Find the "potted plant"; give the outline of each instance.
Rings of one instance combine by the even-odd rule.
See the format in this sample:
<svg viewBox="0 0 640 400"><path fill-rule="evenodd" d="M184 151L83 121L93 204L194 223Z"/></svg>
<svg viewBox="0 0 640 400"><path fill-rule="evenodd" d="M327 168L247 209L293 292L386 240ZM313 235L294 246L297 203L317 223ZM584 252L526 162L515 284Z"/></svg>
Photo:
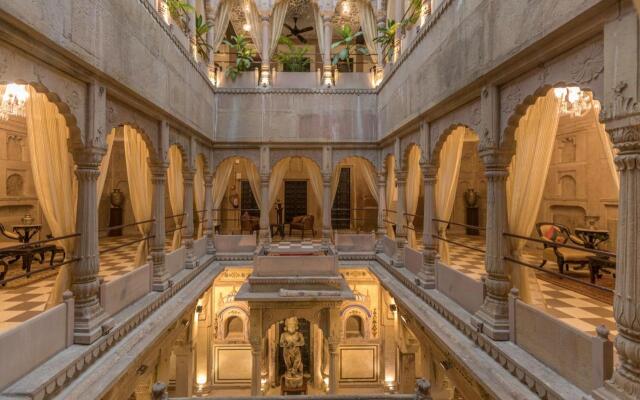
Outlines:
<svg viewBox="0 0 640 400"><path fill-rule="evenodd" d="M179 26L182 31L186 33L188 28L189 17L189 13L194 11L194 7L187 2L182 0L164 0L169 14L174 22Z"/></svg>
<svg viewBox="0 0 640 400"><path fill-rule="evenodd" d="M201 14L196 15L196 49L199 56L206 61L209 62L209 51L213 48L207 42L207 33L212 27L211 23L205 20Z"/></svg>
<svg viewBox="0 0 640 400"><path fill-rule="evenodd" d="M383 59L387 62L391 60L395 48L397 44L396 35L399 28L401 32L404 32L407 27L415 24L418 20L421 14L423 6L422 0L410 0L409 6L399 22L397 22L392 19L388 19L385 25L377 28L378 36L373 40L381 45L381 51Z"/></svg>
<svg viewBox="0 0 640 400"><path fill-rule="evenodd" d="M309 50L307 46L299 47L295 47L293 40L285 36L281 36L279 39L279 44L285 45L288 49L285 51L278 51L273 58L278 62L283 64L284 71L289 72L305 72L309 71L310 59L306 56Z"/></svg>
<svg viewBox="0 0 640 400"><path fill-rule="evenodd" d="M368 51L366 47L361 45L356 42L356 39L363 34L361 30L354 33L349 25L343 25L338 32L341 39L336 42L332 43L331 48L334 49L342 45L342 49L333 57L332 62L333 65L337 65L341 62L345 63L349 71L352 71L351 60L349 56L355 52L365 55L367 55Z"/></svg>
<svg viewBox="0 0 640 400"><path fill-rule="evenodd" d="M225 39L223 43L227 45L236 52L236 61L234 65L230 65L225 71L225 75L235 81L239 75L243 72L250 70L251 66L254 62L252 49L248 47L249 41L244 35L240 34L230 37L231 41Z"/></svg>

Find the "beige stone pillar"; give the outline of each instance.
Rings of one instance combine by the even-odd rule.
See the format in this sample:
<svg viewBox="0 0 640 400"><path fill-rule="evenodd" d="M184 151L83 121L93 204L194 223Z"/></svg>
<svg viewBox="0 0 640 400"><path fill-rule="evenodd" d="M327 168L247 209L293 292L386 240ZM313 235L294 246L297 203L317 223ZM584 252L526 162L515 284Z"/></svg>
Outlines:
<svg viewBox="0 0 640 400"><path fill-rule="evenodd" d="M76 232L82 233L76 240L75 252L74 257L80 260L71 267L71 290L75 296L74 327L74 342L81 344L91 344L102 335L101 325L106 316L99 302L98 294L100 285L98 276L100 260L99 255L98 226L97 191L97 181L99 174L99 166L104 150L100 149L87 149L74 154L76 164L76 174L78 186L78 192L76 222Z"/></svg>
<svg viewBox="0 0 640 400"><path fill-rule="evenodd" d="M262 355L262 349L263 345L262 340L263 331L262 326L262 309L253 307L250 304L249 323L250 327L249 332L249 339L251 346L252 363L251 378L251 396L261 396Z"/></svg>
<svg viewBox="0 0 640 400"><path fill-rule="evenodd" d="M616 276L613 313L616 320L618 334L614 342L619 361L611 379L595 393L595 397L601 399L621 399L628 400L640 398L640 107L638 103L640 95L640 21L636 13L627 8L625 13L607 23L604 30L605 76L604 87L612 89L605 92L605 99L601 115L614 146L619 151L614 160L620 175L620 187L618 209Z"/></svg>
<svg viewBox="0 0 640 400"><path fill-rule="evenodd" d="M415 388L416 376L415 351L407 351L399 350L399 392L404 394L415 393Z"/></svg>
<svg viewBox="0 0 640 400"><path fill-rule="evenodd" d="M339 354L339 348L342 334L341 330L340 309L340 304L338 303L329 308L329 322L330 330L328 338L329 358L329 394L337 394L339 387L340 361Z"/></svg>
<svg viewBox="0 0 640 400"><path fill-rule="evenodd" d="M333 32L331 19L332 20L333 13L325 13L322 17L323 22L324 36L325 40L323 52L323 77L322 84L326 87L330 87L334 85L332 73L333 66L332 68L331 48Z"/></svg>
<svg viewBox="0 0 640 400"><path fill-rule="evenodd" d="M263 87L268 87L271 85L270 78L271 80L270 67L270 52L271 30L271 26L270 17L267 13L267 15L261 15L262 43L262 58L260 78L259 85Z"/></svg>
<svg viewBox="0 0 640 400"><path fill-rule="evenodd" d="M260 174L261 180L260 188L261 194L260 221L260 240L261 244L266 245L270 244L271 240L270 224L269 215L270 210L269 207L269 174Z"/></svg>
<svg viewBox="0 0 640 400"><path fill-rule="evenodd" d="M183 169L184 187L184 216L183 223L185 227L183 235L183 241L186 251L185 268L190 269L197 267L197 261L194 255L193 248L194 225L193 214L193 187L194 171L190 169Z"/></svg>
<svg viewBox="0 0 640 400"><path fill-rule="evenodd" d="M212 173L206 173L204 177L205 179L205 215L206 221L204 233L207 239L207 247L206 248L207 254L214 255L216 252L214 238L215 231L213 224L214 213L213 208L213 199L212 194L214 174Z"/></svg>
<svg viewBox="0 0 640 400"><path fill-rule="evenodd" d="M394 62L398 60L398 59L401 54L401 41L403 37L404 33L404 29L397 29L395 36L396 41L396 45L394 49ZM399 23L403 17L404 11L404 0L395 0L394 7L394 20Z"/></svg>
<svg viewBox="0 0 640 400"><path fill-rule="evenodd" d="M207 32L206 41L209 46L213 45L215 26L217 22L215 17L217 12L216 2L213 0L205 0L205 14L206 20L210 27L210 28ZM208 56L208 60L206 60L209 65L214 65L214 55L217 49L209 48L207 52Z"/></svg>
<svg viewBox="0 0 640 400"><path fill-rule="evenodd" d="M186 342L181 342L174 348L176 367L175 392L174 391L176 397L191 397L193 393L193 386L194 380L193 376L194 358L194 353L192 343L188 341Z"/></svg>
<svg viewBox="0 0 640 400"><path fill-rule="evenodd" d="M485 175L487 179L487 209L485 266L487 274L485 281L486 295L483 304L472 320L477 329L494 340L509 340L509 327L507 299L511 284L508 274L507 264L503 257L509 253L509 244L503 233L508 231L506 185L508 174L508 157L503 153L494 149L481 152L485 167Z"/></svg>
<svg viewBox="0 0 640 400"><path fill-rule="evenodd" d="M393 265L399 268L404 266L404 249L407 244L407 238L405 209L406 187L407 172L398 170L396 172L398 198L396 208L396 233L395 231L397 249L393 261Z"/></svg>
<svg viewBox="0 0 640 400"><path fill-rule="evenodd" d="M383 169L383 171L379 172L377 178L378 201L377 224L377 228L376 237L377 235L376 252L381 254L383 251L383 245L382 241L386 233L385 218L385 214L384 210L388 207L386 200L386 174Z"/></svg>
<svg viewBox="0 0 640 400"><path fill-rule="evenodd" d="M195 45L196 41L196 17L195 13L196 5L196 0L187 0L187 3L191 6L193 11L187 11L188 21L188 33L187 33L189 41L192 47L193 56L196 57L196 49Z"/></svg>
<svg viewBox="0 0 640 400"><path fill-rule="evenodd" d="M418 274L423 283L424 287L430 289L435 288L435 265L437 253L437 244L433 236L437 232L433 219L436 218L435 207L435 187L437 180L437 168L429 164L423 164L422 167L424 184L423 243L423 270Z"/></svg>
<svg viewBox="0 0 640 400"><path fill-rule="evenodd" d="M323 173L322 177L323 179L323 186L322 217L322 243L323 247L328 247L331 242L332 227L331 218L332 201L331 196L331 173Z"/></svg>
<svg viewBox="0 0 640 400"><path fill-rule="evenodd" d="M165 194L166 172L169 164L165 162L159 162L151 165L153 192L153 217L155 220L153 227L153 233L154 237L151 242L151 254L153 265L153 284L152 286L154 291L163 291L168 288L170 276L166 268L165 261Z"/></svg>

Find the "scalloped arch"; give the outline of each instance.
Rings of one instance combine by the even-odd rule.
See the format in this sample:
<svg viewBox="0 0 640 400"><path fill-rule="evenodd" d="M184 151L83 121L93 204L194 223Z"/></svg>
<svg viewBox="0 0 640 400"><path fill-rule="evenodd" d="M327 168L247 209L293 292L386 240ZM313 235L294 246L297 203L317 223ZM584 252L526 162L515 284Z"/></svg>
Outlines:
<svg viewBox="0 0 640 400"><path fill-rule="evenodd" d="M438 139L434 145L433 150L430 156L430 164L439 167L440 153L444 145L453 131L460 128L465 128L472 132L476 137L480 138L480 135L471 127L466 124L460 123L455 123L446 128L441 135L439 135Z"/></svg>

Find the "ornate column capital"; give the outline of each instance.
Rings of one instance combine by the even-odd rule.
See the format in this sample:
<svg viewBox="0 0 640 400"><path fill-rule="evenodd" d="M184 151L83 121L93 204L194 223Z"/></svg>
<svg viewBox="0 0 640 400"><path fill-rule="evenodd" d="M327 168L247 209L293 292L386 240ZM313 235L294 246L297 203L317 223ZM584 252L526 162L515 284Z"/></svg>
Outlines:
<svg viewBox="0 0 640 400"><path fill-rule="evenodd" d="M185 182L185 184L192 183L193 183L194 176L196 171L190 168L186 168L184 169L183 170L183 178Z"/></svg>
<svg viewBox="0 0 640 400"><path fill-rule="evenodd" d="M421 167L424 181L427 183L435 184L437 178L438 166L435 165L430 163L422 162L421 163Z"/></svg>

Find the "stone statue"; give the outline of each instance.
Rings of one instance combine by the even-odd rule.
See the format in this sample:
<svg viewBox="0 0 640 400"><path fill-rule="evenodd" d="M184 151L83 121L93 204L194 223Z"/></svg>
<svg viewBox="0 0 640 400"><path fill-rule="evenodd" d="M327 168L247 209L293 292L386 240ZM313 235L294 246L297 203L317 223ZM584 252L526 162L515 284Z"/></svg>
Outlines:
<svg viewBox="0 0 640 400"><path fill-rule="evenodd" d="M283 349L283 356L286 367L286 372L284 376L285 387L290 388L295 388L303 386L303 366L300 348L305 345L304 337L298 330L298 321L296 317L292 317L285 320L285 330L280 337L280 345Z"/></svg>
<svg viewBox="0 0 640 400"><path fill-rule="evenodd" d="M429 381L424 378L418 378L416 381L416 400L432 400L432 398L430 394L430 390L431 386Z"/></svg>
<svg viewBox="0 0 640 400"><path fill-rule="evenodd" d="M479 198L479 193L474 190L476 189L470 188L464 192L463 196L466 207L471 208L477 207L477 205Z"/></svg>

